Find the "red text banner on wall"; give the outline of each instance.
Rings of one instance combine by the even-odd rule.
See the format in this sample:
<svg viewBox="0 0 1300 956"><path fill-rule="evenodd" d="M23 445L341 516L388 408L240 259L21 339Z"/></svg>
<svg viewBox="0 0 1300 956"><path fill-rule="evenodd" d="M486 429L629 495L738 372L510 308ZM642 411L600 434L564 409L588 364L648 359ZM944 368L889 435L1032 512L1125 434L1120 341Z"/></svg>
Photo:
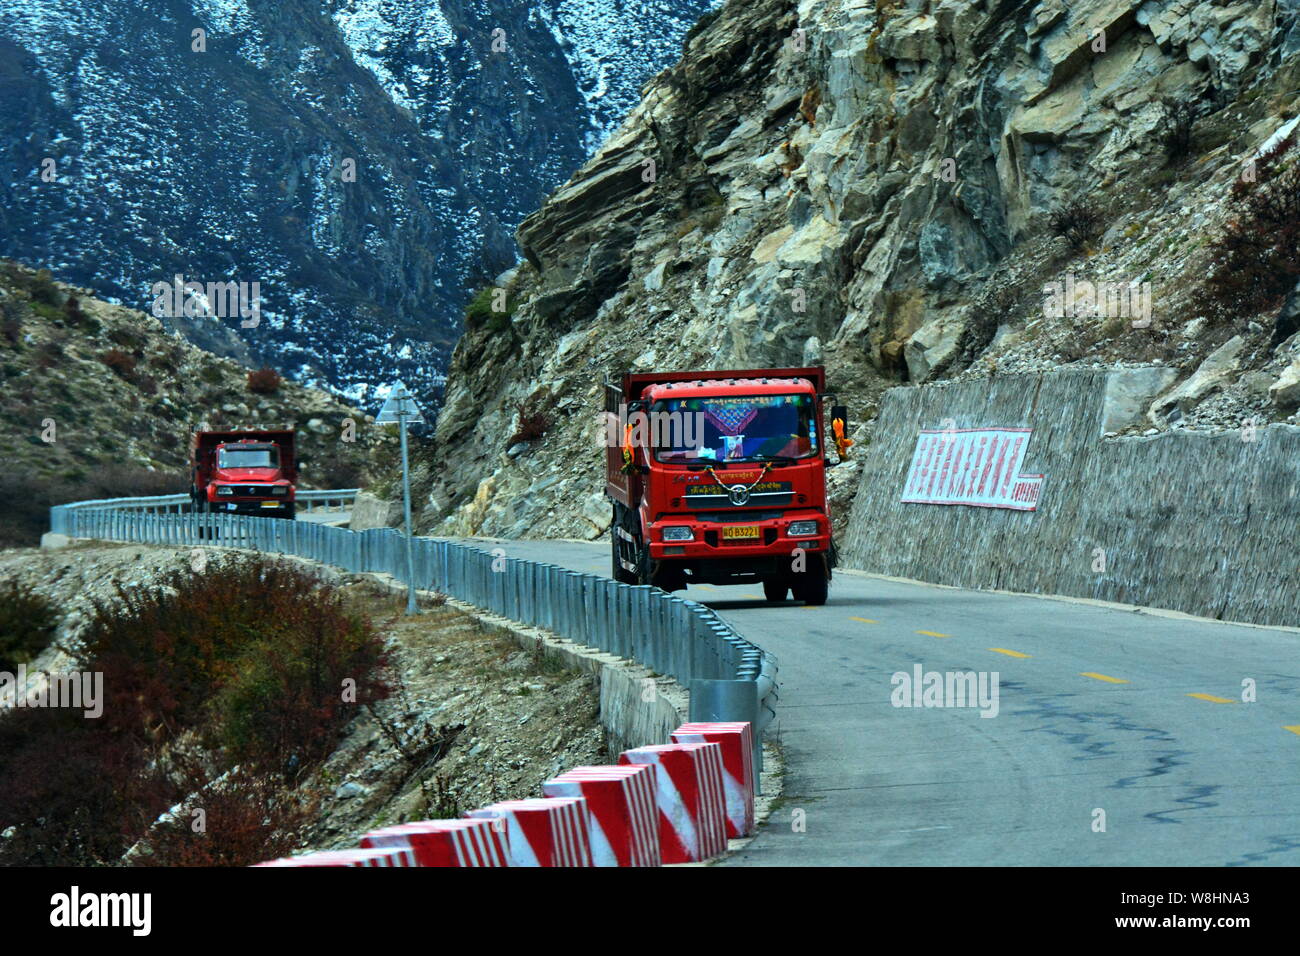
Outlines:
<svg viewBox="0 0 1300 956"><path fill-rule="evenodd" d="M1036 510L1043 480L1043 475L1027 475L1019 473L1033 429L1026 428L984 428L970 429L921 430L901 496L902 503L957 505L1029 511Z"/></svg>

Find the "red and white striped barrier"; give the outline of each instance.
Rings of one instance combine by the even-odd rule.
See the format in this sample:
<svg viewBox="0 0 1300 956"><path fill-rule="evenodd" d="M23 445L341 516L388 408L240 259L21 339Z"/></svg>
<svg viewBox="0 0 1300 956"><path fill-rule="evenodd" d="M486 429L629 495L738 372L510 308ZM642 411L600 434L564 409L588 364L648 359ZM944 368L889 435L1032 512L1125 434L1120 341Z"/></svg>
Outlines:
<svg viewBox="0 0 1300 956"><path fill-rule="evenodd" d="M400 824L369 832L361 838L362 848L408 847L414 851L415 865L422 867L502 867L510 865L508 846L503 833L498 833L490 819L462 819L423 821Z"/></svg>
<svg viewBox="0 0 1300 956"><path fill-rule="evenodd" d="M727 835L731 838L746 836L754 832L754 784L752 730L749 722L700 722L683 724L672 733L671 738L676 743L717 743L722 749L723 777L727 814Z"/></svg>
<svg viewBox="0 0 1300 956"><path fill-rule="evenodd" d="M285 858L254 864L259 867L417 867L414 851L408 847L389 847L315 852L296 857Z"/></svg>
<svg viewBox="0 0 1300 956"><path fill-rule="evenodd" d="M655 766L643 765L577 767L542 784L547 797L585 797L587 802L587 820L593 866L657 866L661 864L656 804Z"/></svg>
<svg viewBox="0 0 1300 956"><path fill-rule="evenodd" d="M586 799L579 797L552 797L504 801L467 813L466 817L491 819L499 831L504 830L512 867L589 867L593 866L588 831Z"/></svg>
<svg viewBox="0 0 1300 956"><path fill-rule="evenodd" d="M715 743L680 743L642 747L622 752L619 764L650 765L655 766L661 855L664 863L700 862L723 854L727 849L726 815L721 747Z"/></svg>

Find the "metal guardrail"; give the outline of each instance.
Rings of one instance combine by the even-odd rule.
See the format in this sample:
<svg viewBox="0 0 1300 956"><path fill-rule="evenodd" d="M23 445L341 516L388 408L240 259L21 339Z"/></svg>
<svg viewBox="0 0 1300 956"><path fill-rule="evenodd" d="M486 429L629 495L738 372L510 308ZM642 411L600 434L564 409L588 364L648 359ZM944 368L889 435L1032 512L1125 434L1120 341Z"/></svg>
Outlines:
<svg viewBox="0 0 1300 956"><path fill-rule="evenodd" d="M761 735L776 713L776 661L706 607L653 587L621 584L603 576L517 558L445 540L419 537L411 540L414 582L418 589L434 590L521 623L542 628L589 646L635 661L691 689L691 720L750 720L755 726L756 767L761 766ZM188 494L143 498L105 499L51 507L51 530L68 536L183 547L230 547L294 555L355 572L385 573L406 584L406 537L393 528L358 531L315 523L241 515L188 513ZM297 499L322 507L350 505L357 489L297 492Z"/></svg>
<svg viewBox="0 0 1300 956"><path fill-rule="evenodd" d="M191 498L187 493L169 495L90 500L51 507L51 531L75 537L64 527L69 515L86 511L111 510L148 514L188 514ZM323 510L342 510L348 508L354 500L358 489L312 490L297 489L295 496L296 502L307 507L302 509L310 513L319 507Z"/></svg>

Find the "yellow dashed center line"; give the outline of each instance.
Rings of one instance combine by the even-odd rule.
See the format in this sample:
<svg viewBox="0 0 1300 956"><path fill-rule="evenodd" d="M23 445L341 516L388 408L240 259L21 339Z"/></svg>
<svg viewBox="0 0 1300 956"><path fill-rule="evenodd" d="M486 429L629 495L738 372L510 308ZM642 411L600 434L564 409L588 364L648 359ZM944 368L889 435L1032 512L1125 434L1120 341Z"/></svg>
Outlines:
<svg viewBox="0 0 1300 956"><path fill-rule="evenodd" d="M1230 704L1237 702L1233 700L1202 693L1189 693L1187 696L1211 702L1223 704Z"/></svg>
<svg viewBox="0 0 1300 956"><path fill-rule="evenodd" d="M861 622L875 624L880 623L876 620L862 617L852 616L849 619Z"/></svg>
<svg viewBox="0 0 1300 956"><path fill-rule="evenodd" d="M1081 676L1083 676L1102 681L1115 684L1125 684L1130 682L1126 680L1092 672L1082 672Z"/></svg>
<svg viewBox="0 0 1300 956"><path fill-rule="evenodd" d="M1012 650L994 647L988 649L988 650L1015 658L1024 659L1028 659L1030 655Z"/></svg>
<svg viewBox="0 0 1300 956"><path fill-rule="evenodd" d="M938 638L948 638L952 635L926 630L916 630L915 633Z"/></svg>

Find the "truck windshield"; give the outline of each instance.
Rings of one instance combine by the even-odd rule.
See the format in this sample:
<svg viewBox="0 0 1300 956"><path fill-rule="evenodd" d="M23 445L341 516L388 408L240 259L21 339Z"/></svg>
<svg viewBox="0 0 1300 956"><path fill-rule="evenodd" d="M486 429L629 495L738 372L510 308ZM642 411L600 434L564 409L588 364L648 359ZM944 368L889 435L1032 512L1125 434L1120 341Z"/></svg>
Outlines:
<svg viewBox="0 0 1300 956"><path fill-rule="evenodd" d="M278 468L278 451L273 448L254 448L224 447L218 451L218 467L222 469L259 468Z"/></svg>
<svg viewBox="0 0 1300 956"><path fill-rule="evenodd" d="M788 395L733 396L661 400L652 405L649 426L657 460L665 462L747 461L786 458L811 458L819 452L814 397L807 394Z"/></svg>

